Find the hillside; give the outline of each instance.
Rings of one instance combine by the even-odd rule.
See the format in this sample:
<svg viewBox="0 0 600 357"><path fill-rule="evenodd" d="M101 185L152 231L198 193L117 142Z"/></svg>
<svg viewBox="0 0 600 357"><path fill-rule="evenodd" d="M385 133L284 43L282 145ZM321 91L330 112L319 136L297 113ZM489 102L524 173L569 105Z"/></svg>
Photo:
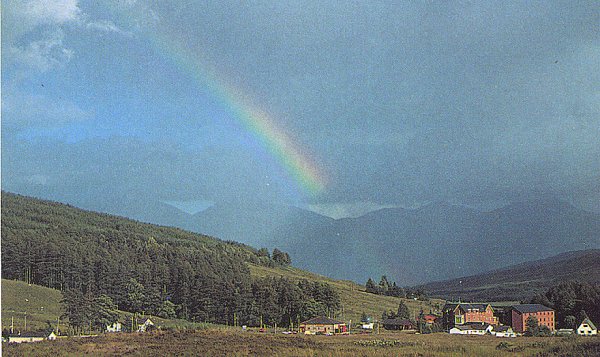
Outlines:
<svg viewBox="0 0 600 357"><path fill-rule="evenodd" d="M51 329L55 329L57 325L60 330L66 331L68 321L61 317L64 313L64 307L61 303L63 296L60 291L20 281L1 279L2 295L1 299L2 307L1 313L2 329L11 329L11 323L16 334L20 331L35 331ZM172 328L183 329L187 328L198 329L209 325L174 319L166 319L155 316L147 316L162 328ZM132 314L127 312L119 311L120 321L130 321Z"/></svg>
<svg viewBox="0 0 600 357"><path fill-rule="evenodd" d="M165 313L163 307L173 303L170 314L185 319L226 324L241 323L256 324L260 321L295 321L312 313L326 313L336 311L339 317L358 320L363 311L377 318L385 310L396 310L400 299L366 294L360 286L350 282L339 282L293 268L278 268L272 259L251 247L173 228L142 223L115 216L85 211L63 204L3 193L2 198L2 278L20 280L61 290L74 289L91 296L108 295L121 310ZM416 311L421 308L427 311L440 307L411 301L410 306ZM292 298L293 305L279 306L279 301ZM304 279L311 283L307 286L299 283Z"/></svg>
<svg viewBox="0 0 600 357"><path fill-rule="evenodd" d="M1 284L1 311L2 329L9 328L12 321L15 331L36 330L45 329L49 326L55 327L59 318L64 312L60 302L62 298L62 294L57 290L30 284L20 281L2 279Z"/></svg>
<svg viewBox="0 0 600 357"><path fill-rule="evenodd" d="M403 299L395 297L381 295L377 295L365 292L365 287L350 281L332 279L292 267L280 268L272 268L250 264L250 270L252 275L256 277L279 276L296 281L303 279L327 283L336 289L340 293L342 306L342 312L339 317L346 320L359 321L363 312L376 319L379 319L383 311L397 310L400 301L404 301L411 311L411 316L417 316L420 310L427 312L432 311L440 313L445 301L440 299L431 299L427 301L419 301L411 299Z"/></svg>
<svg viewBox="0 0 600 357"><path fill-rule="evenodd" d="M458 299L474 301L487 300L529 300L537 293L542 293L561 282L573 280L594 283L600 283L600 250L594 249L564 253L548 258L524 263L476 275L422 285L429 295L449 299Z"/></svg>

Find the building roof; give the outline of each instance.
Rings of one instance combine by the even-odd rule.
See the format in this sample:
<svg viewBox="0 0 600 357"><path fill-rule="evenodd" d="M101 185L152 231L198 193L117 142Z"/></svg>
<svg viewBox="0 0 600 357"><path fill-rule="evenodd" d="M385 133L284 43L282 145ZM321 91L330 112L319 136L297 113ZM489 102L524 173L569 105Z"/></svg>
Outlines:
<svg viewBox="0 0 600 357"><path fill-rule="evenodd" d="M513 305L512 308L517 311L521 313L532 313L546 311L554 311L554 310L550 308L540 304L520 304L518 305Z"/></svg>
<svg viewBox="0 0 600 357"><path fill-rule="evenodd" d="M480 324L476 323L474 324L458 325L453 328L456 328L463 331L470 330L485 330L489 328L490 324L484 323Z"/></svg>
<svg viewBox="0 0 600 357"><path fill-rule="evenodd" d="M33 337L41 337L45 338L49 336L50 334L50 332L38 331L33 332L31 331L26 331L28 332L24 332L19 335L12 335L9 337L28 337L26 338Z"/></svg>
<svg viewBox="0 0 600 357"><path fill-rule="evenodd" d="M453 310L460 306L463 310L468 311L470 308L470 310L474 310L485 311L489 305L491 308L491 305L487 303L448 303L444 306L443 310L451 309Z"/></svg>
<svg viewBox="0 0 600 357"><path fill-rule="evenodd" d="M454 328L462 331L469 330L472 328L468 325L457 325L453 327L454 330Z"/></svg>
<svg viewBox="0 0 600 357"><path fill-rule="evenodd" d="M504 325L500 325L502 326L498 326L495 328L493 329L497 332L505 332L512 329L512 327L510 326Z"/></svg>
<svg viewBox="0 0 600 357"><path fill-rule="evenodd" d="M304 324L314 325L321 324L329 325L338 324L345 324L344 322L328 318L328 317L319 316L303 322L301 323Z"/></svg>
<svg viewBox="0 0 600 357"><path fill-rule="evenodd" d="M579 325L580 328L581 326L581 325L586 323L587 324L593 329L595 330L597 329L595 325L589 318L585 318Z"/></svg>
<svg viewBox="0 0 600 357"><path fill-rule="evenodd" d="M151 320L150 318L146 317L142 318L138 318L137 320L137 324L146 324L144 323L148 322L148 324L154 324Z"/></svg>

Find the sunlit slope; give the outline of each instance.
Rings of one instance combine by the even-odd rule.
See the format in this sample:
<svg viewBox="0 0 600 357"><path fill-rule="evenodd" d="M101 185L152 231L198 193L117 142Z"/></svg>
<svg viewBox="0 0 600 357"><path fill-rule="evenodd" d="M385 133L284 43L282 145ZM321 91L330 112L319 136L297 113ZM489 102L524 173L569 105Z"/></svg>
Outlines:
<svg viewBox="0 0 600 357"><path fill-rule="evenodd" d="M1 310L2 328L10 328L12 321L15 332L25 330L25 322L27 326L27 330L35 330L44 329L50 325L55 328L58 318L64 313L60 302L62 298L60 291L19 281L2 279L1 284L1 300L2 306Z"/></svg>
<svg viewBox="0 0 600 357"><path fill-rule="evenodd" d="M12 323L14 327L14 332L25 331L34 331L50 329L55 329L58 322L60 331L67 331L68 322L60 316L65 312L61 303L62 293L57 290L33 284L29 284L20 281L1 279L2 294L1 329L10 329ZM172 328L177 329L197 329L215 325L194 322L178 319L168 319L147 315L157 325L164 329ZM119 311L119 320L125 323L130 322L133 314L128 312Z"/></svg>
<svg viewBox="0 0 600 357"><path fill-rule="evenodd" d="M400 301L404 301L411 311L413 317L418 314L421 309L426 313L438 311L442 308L445 300L435 299L428 301L417 301L410 299L403 299L394 297L377 295L365 292L365 287L350 281L332 279L292 267L278 268L271 268L249 264L251 275L254 277L283 277L295 281L303 279L327 283L334 287L340 294L343 310L339 318L346 320L359 321L363 312L376 319L380 319L383 311L397 310Z"/></svg>

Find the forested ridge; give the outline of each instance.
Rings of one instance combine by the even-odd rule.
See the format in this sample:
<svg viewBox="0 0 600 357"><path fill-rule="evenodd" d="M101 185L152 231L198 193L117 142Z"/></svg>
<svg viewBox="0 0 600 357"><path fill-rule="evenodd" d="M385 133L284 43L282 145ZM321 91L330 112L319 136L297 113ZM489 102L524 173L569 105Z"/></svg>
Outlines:
<svg viewBox="0 0 600 357"><path fill-rule="evenodd" d="M305 281L292 282L282 278L251 279L247 263L269 266L290 263L289 255L274 248L272 256L265 248L258 250L242 244L218 239L177 229L137 222L125 218L81 210L64 204L34 199L2 191L2 276L6 279L20 280L65 291L72 309L78 305L85 306L87 302L110 300L106 304L126 311L151 313L161 316L219 323L256 325L260 323L286 325L320 314L333 315L339 307L339 296L328 284ZM79 320L71 316L72 324Z"/></svg>

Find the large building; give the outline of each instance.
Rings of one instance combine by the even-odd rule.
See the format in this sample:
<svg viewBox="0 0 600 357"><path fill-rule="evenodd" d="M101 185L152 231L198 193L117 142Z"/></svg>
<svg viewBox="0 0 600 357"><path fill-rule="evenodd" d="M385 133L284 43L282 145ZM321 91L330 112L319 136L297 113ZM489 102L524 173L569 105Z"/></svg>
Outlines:
<svg viewBox="0 0 600 357"><path fill-rule="evenodd" d="M308 334L343 334L348 332L346 324L344 322L332 319L325 317L315 317L315 318L302 322L299 327L301 333Z"/></svg>
<svg viewBox="0 0 600 357"><path fill-rule="evenodd" d="M519 305L513 305L512 310L512 326L514 331L521 333L525 332L527 327L526 324L527 319L531 316L536 318L539 326L547 326L551 331L555 331L555 313L553 309L540 304L521 304Z"/></svg>
<svg viewBox="0 0 600 357"><path fill-rule="evenodd" d="M494 311L490 304L478 303L447 303L443 309L443 319L445 328L450 329L455 326L464 325L471 323L486 323L492 325L498 325L498 319L494 315Z"/></svg>

